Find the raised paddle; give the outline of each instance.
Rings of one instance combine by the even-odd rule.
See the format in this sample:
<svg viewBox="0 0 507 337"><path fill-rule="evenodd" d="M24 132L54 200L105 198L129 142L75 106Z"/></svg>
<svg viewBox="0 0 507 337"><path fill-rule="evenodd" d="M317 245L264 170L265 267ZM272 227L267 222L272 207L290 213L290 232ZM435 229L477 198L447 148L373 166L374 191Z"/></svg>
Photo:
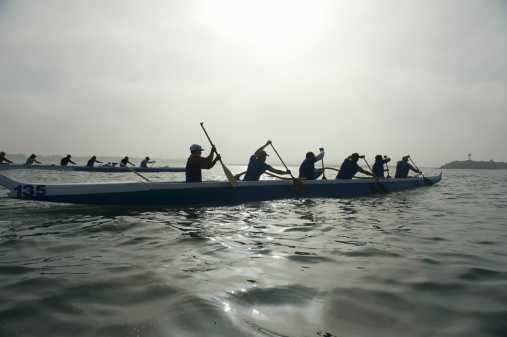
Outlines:
<svg viewBox="0 0 507 337"><path fill-rule="evenodd" d="M225 174L230 183L233 187L237 187L238 185L238 183L236 179L232 173L230 171L224 164L220 158L220 162L224 171ZM206 130L203 125L203 122L200 123L200 124L210 143L213 148L214 146ZM217 155L219 155L218 152ZM216 146L215 149L216 151Z"/></svg>
<svg viewBox="0 0 507 337"><path fill-rule="evenodd" d="M301 180L297 179L290 173L290 175L295 186L298 191L302 191L306 190L306 187ZM279 158L286 169L288 172L289 170L278 153L274 147L272 143L271 144L271 145L273 149Z"/></svg>
<svg viewBox="0 0 507 337"><path fill-rule="evenodd" d="M421 173L422 178L423 176L424 182L428 185L433 185L433 181L431 181L431 180L427 178ZM412 160L409 156L409 158L410 160L415 167L415 168L421 172L422 172Z"/></svg>
<svg viewBox="0 0 507 337"><path fill-rule="evenodd" d="M122 166L126 168L132 172L136 174L144 179L149 182L150 182L150 180L137 172L126 165L122 163L120 163L120 166Z"/></svg>
<svg viewBox="0 0 507 337"><path fill-rule="evenodd" d="M381 184L376 176L375 172L374 174L370 166L366 160L367 159L363 158L371 172L372 172L372 174L380 188L381 192L385 193L389 192L387 188Z"/></svg>

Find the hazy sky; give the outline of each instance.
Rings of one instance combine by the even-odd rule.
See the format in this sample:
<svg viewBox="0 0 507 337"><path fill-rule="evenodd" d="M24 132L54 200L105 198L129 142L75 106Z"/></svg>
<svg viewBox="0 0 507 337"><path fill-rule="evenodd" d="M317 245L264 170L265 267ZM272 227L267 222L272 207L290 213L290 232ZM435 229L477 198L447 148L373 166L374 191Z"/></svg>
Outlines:
<svg viewBox="0 0 507 337"><path fill-rule="evenodd" d="M507 161L507 1L441 0L409 1L398 0L338 1L257 0L253 1L187 0L73 0L0 0L0 106L1 116L0 149L8 153L71 154L75 156L145 156L169 158L187 158L191 143L201 144L208 154L209 143L200 126L202 121L226 164L246 164L250 155L269 139L286 163L300 163L307 151L317 152L320 146L326 149L325 162L338 163L353 151L365 154L371 165L375 154L386 154L395 160L409 153L419 166L439 166L454 160L466 160L469 152L475 160ZM282 166L273 149L267 148L269 163L276 167Z"/></svg>

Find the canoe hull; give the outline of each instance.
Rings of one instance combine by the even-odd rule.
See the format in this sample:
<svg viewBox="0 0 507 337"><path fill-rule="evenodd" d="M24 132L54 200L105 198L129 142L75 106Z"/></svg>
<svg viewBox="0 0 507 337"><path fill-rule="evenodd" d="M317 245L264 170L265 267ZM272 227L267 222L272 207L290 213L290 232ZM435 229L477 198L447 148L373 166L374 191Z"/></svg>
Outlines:
<svg viewBox="0 0 507 337"><path fill-rule="evenodd" d="M40 165L35 165L29 166L21 164L5 164L0 166L0 171L21 169L24 170L42 170L65 171L79 171L96 172L125 173L130 172L127 168L118 166L96 166L91 168L87 166L74 166ZM161 172L185 172L185 167L170 167L167 166L163 167L153 167L149 168L133 167L135 171L140 173Z"/></svg>
<svg viewBox="0 0 507 337"><path fill-rule="evenodd" d="M8 196L12 198L50 202L84 204L111 205L184 205L241 203L280 199L305 198L342 198L372 194L381 192L376 181L372 179L342 180L323 180L305 181L306 191L298 191L292 181L280 180L263 180L255 182L238 181L238 187L234 188L227 182L208 182L196 183L174 182L129 182L107 183L57 184L39 184L18 182L0 174L0 184L9 190ZM421 177L401 179L384 179L381 183L390 191L398 191L427 185ZM441 174L433 177L425 177L437 184L441 179Z"/></svg>

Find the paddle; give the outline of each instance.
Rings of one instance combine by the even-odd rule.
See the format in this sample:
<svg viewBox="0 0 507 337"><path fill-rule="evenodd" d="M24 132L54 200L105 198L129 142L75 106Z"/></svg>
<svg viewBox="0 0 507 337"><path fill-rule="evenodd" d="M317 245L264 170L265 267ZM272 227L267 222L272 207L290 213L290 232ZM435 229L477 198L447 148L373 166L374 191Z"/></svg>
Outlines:
<svg viewBox="0 0 507 337"><path fill-rule="evenodd" d="M281 180L291 180L291 178L282 177L277 175L270 172L267 172L266 170L265 174L269 175L275 178L277 178Z"/></svg>
<svg viewBox="0 0 507 337"><path fill-rule="evenodd" d="M322 180L327 180L326 175L325 177L325 173L324 162L322 158L322 167L323 173Z"/></svg>
<svg viewBox="0 0 507 337"><path fill-rule="evenodd" d="M132 172L136 174L144 179L149 182L150 182L150 180L137 172L126 165L122 163L120 163L120 166L122 166L126 168Z"/></svg>
<svg viewBox="0 0 507 337"><path fill-rule="evenodd" d="M222 167L227 178L232 186L233 187L237 187L238 185L238 183L236 179L230 171L224 164L220 158L220 162L222 166ZM208 139L212 147L214 147L214 146L206 130L203 125L203 122L200 123L200 124ZM215 153L216 151L216 146L215 148ZM219 155L218 152L217 155Z"/></svg>
<svg viewBox="0 0 507 337"><path fill-rule="evenodd" d="M391 178L390 173L389 175L389 170L387 162L385 163L387 172L387 178Z"/></svg>
<svg viewBox="0 0 507 337"><path fill-rule="evenodd" d="M301 180L296 179L292 174L291 172L290 175L295 186L298 191L302 191L306 190L306 187ZM272 143L271 144L271 145L273 149L285 167L288 172L289 170L278 153L274 147Z"/></svg>
<svg viewBox="0 0 507 337"><path fill-rule="evenodd" d="M421 176L423 177L424 181L427 185L433 185L433 182L429 179L423 176L422 172L412 160L409 156L409 158L410 160L415 167L415 168L421 172Z"/></svg>
<svg viewBox="0 0 507 337"><path fill-rule="evenodd" d="M372 174L380 188L381 192L385 193L389 192L387 188L381 184L376 176L375 172L374 174L370 166L366 160L367 159L363 158L371 172L372 172Z"/></svg>

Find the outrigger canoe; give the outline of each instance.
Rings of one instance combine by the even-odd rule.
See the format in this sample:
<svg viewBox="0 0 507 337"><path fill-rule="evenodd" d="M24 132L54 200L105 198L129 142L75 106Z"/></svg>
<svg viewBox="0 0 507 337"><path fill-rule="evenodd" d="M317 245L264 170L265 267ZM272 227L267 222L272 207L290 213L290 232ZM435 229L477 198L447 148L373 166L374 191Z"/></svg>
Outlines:
<svg viewBox="0 0 507 337"><path fill-rule="evenodd" d="M177 182L148 182L142 181L86 183L48 184L25 182L20 182L0 174L0 184L9 190L7 195L12 198L50 202L84 204L115 205L188 205L240 203L281 199L304 198L342 198L372 194L382 192L377 181L373 179L333 180L318 180L304 181L305 191L299 191L291 180L238 181L238 186L233 188L228 181L211 181L195 183ZM393 179L382 179L381 184L389 191L398 191L428 185L430 179L435 184L441 180L442 173L436 176L425 177L419 176L409 178Z"/></svg>
<svg viewBox="0 0 507 337"><path fill-rule="evenodd" d="M34 170L46 170L69 171L78 171L101 172L110 172L114 173L123 172L129 172L128 168L117 166L104 165L91 167L78 165L74 166L47 165L43 164L35 165L28 166L24 164L5 164L0 166L0 170L11 170L20 169L25 170L29 169ZM185 172L185 167L168 167L170 166L160 167L143 168L135 166L134 169L140 172Z"/></svg>

